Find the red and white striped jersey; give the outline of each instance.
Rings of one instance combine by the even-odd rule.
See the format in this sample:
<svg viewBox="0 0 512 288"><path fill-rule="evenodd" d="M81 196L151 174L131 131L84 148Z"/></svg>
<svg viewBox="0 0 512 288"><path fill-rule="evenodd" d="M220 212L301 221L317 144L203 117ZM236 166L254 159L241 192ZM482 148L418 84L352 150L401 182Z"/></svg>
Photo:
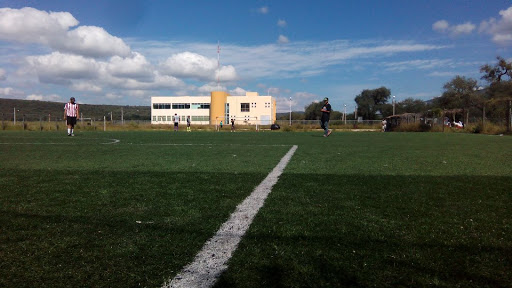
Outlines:
<svg viewBox="0 0 512 288"><path fill-rule="evenodd" d="M66 112L66 116L73 117L77 117L78 111L78 105L77 103L73 103L69 102L70 103L66 103L64 109Z"/></svg>

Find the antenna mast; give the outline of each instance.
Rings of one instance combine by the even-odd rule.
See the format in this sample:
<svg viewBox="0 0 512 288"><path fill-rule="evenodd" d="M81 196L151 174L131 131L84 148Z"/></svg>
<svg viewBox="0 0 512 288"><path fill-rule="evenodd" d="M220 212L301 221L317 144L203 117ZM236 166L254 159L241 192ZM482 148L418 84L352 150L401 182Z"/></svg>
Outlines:
<svg viewBox="0 0 512 288"><path fill-rule="evenodd" d="M219 85L219 80L220 64L220 41L218 41L218 50L217 48L218 59L217 76L217 87L221 87Z"/></svg>

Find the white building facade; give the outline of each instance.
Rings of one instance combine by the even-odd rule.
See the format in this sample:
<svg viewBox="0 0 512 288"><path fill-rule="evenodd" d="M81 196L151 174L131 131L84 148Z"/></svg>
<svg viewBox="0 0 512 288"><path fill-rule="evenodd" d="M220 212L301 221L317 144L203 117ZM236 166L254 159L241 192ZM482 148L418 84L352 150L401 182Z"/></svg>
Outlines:
<svg viewBox="0 0 512 288"><path fill-rule="evenodd" d="M221 120L227 126L233 118L236 125L269 125L275 122L276 118L276 102L274 97L270 96L260 96L255 92L247 92L245 96L232 96L225 92L221 91L215 91L209 96L179 96L175 97L165 96L156 96L151 98L151 124L172 124L174 114L180 116L180 122L186 123L187 117L190 117L192 124L208 125L219 125Z"/></svg>

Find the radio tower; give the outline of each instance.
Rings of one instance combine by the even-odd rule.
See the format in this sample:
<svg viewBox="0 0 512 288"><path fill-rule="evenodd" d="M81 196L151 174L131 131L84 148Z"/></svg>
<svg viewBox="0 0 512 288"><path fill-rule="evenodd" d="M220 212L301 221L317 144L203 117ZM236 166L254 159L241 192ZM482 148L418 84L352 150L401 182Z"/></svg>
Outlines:
<svg viewBox="0 0 512 288"><path fill-rule="evenodd" d="M219 84L219 79L220 63L220 41L218 41L218 50L217 48L218 59L217 76L217 84L218 88L220 87Z"/></svg>

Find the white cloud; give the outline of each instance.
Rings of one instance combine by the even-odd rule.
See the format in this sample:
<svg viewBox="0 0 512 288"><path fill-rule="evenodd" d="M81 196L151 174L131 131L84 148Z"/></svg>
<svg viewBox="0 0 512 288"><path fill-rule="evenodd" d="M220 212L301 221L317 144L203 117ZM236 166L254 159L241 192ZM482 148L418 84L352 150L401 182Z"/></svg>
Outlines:
<svg viewBox="0 0 512 288"><path fill-rule="evenodd" d="M97 78L101 65L93 59L77 55L65 54L58 52L54 52L50 54L39 56L30 56L26 58L28 63L36 72L41 82L46 83L70 83L70 79L90 79Z"/></svg>
<svg viewBox="0 0 512 288"><path fill-rule="evenodd" d="M6 87L4 88L0 87L0 96L10 98L19 98L25 95L22 91L17 90L11 87Z"/></svg>
<svg viewBox="0 0 512 288"><path fill-rule="evenodd" d="M277 42L280 44L286 44L290 42L288 38L287 37L283 35L279 35Z"/></svg>
<svg viewBox="0 0 512 288"><path fill-rule="evenodd" d="M466 22L466 23L453 26L449 24L446 20L439 20L432 25L432 29L437 32L442 33L448 33L453 36L456 36L464 34L470 34L476 29L476 25L475 25L470 22Z"/></svg>
<svg viewBox="0 0 512 288"><path fill-rule="evenodd" d="M244 89L240 87L236 87L236 88L229 91L229 94L235 96L245 96L247 91Z"/></svg>
<svg viewBox="0 0 512 288"><path fill-rule="evenodd" d="M477 27L473 24L469 22L465 22L467 23L457 25L453 27L452 28L452 34L456 36L458 35L465 34L471 34L476 28Z"/></svg>
<svg viewBox="0 0 512 288"><path fill-rule="evenodd" d="M210 92L215 91L226 91L226 87L221 85L217 85L217 83L213 82L209 83L208 83L198 88L197 91L199 91L201 95L210 95Z"/></svg>
<svg viewBox="0 0 512 288"><path fill-rule="evenodd" d="M1 68L0 69L0 81L6 80L7 78L7 74L5 70Z"/></svg>
<svg viewBox="0 0 512 288"><path fill-rule="evenodd" d="M257 11L262 14L268 14L269 10L268 6L264 6L259 8L258 9Z"/></svg>
<svg viewBox="0 0 512 288"><path fill-rule="evenodd" d="M142 54L136 52L130 57L124 58L117 56L112 57L107 65L106 69L112 76L126 78L133 78L145 81L151 80L154 76L153 69L151 65Z"/></svg>
<svg viewBox="0 0 512 288"><path fill-rule="evenodd" d="M106 98L111 100L120 99L123 97L115 93L107 93L105 96Z"/></svg>
<svg viewBox="0 0 512 288"><path fill-rule="evenodd" d="M492 35L492 40L496 43L502 45L508 45L512 44L512 6L507 9L499 12L501 19L497 20L495 18L491 18L486 21L482 21L479 27L479 32L488 34Z"/></svg>
<svg viewBox="0 0 512 288"><path fill-rule="evenodd" d="M116 55L125 56L129 56L130 52L130 48L119 38L108 34L103 28L92 26L80 26L73 30L68 30L72 27L76 26L80 23L68 12L48 12L26 7L21 9L0 8L0 40L12 42L31 43L36 43L45 45L57 51L62 52L94 57L106 57Z"/></svg>
<svg viewBox="0 0 512 288"><path fill-rule="evenodd" d="M442 67L443 68L449 67L453 67L454 65L453 61L445 59L446 60L432 59L427 60L414 60L394 62L386 62L382 63L386 71L390 71L399 72L407 70L422 70L438 68Z"/></svg>
<svg viewBox="0 0 512 288"><path fill-rule="evenodd" d="M29 95L24 99L29 100L48 101L57 102L62 100L62 99L59 95L55 94L48 95L32 94L30 95Z"/></svg>
<svg viewBox="0 0 512 288"><path fill-rule="evenodd" d="M67 32L64 37L60 37L54 41L50 43L50 46L60 51L93 57L105 57L117 55L122 56L130 56L130 48L125 44L123 40L108 33L102 28L93 26L81 26L73 30Z"/></svg>
<svg viewBox="0 0 512 288"><path fill-rule="evenodd" d="M216 59L210 59L196 53L188 52L184 52L182 53L174 54L165 61L161 66L164 73L177 77L190 78L210 81L217 80L217 76L219 76L219 81L231 81L237 78L236 71L233 66L223 66L217 71L218 64Z"/></svg>
<svg viewBox="0 0 512 288"><path fill-rule="evenodd" d="M461 75L461 73L455 72L443 71L445 72L438 71L434 71L430 73L429 72L428 76L437 77L453 77L457 75Z"/></svg>
<svg viewBox="0 0 512 288"><path fill-rule="evenodd" d="M0 40L28 43L36 43L45 44L65 33L71 27L78 25L79 22L69 13L65 12L47 12L28 7L19 9L4 8L0 9Z"/></svg>
<svg viewBox="0 0 512 288"><path fill-rule="evenodd" d="M97 93L102 91L102 89L101 87L89 82L87 82L81 81L83 82L73 83L70 87L71 89L75 91L90 92L92 92Z"/></svg>
<svg viewBox="0 0 512 288"><path fill-rule="evenodd" d="M436 22L432 25L433 30L438 32L442 32L443 33L447 31L450 25L449 24L446 20L440 20Z"/></svg>
<svg viewBox="0 0 512 288"><path fill-rule="evenodd" d="M285 20L279 19L277 23L277 24L279 27L283 27L283 28L287 26L287 22Z"/></svg>

